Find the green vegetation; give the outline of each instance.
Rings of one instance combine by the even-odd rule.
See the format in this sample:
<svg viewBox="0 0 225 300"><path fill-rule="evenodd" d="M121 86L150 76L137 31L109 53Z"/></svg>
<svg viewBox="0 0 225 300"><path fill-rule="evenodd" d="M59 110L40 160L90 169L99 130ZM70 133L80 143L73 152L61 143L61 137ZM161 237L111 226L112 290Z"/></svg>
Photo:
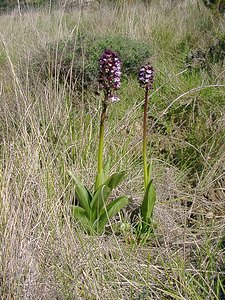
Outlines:
<svg viewBox="0 0 225 300"><path fill-rule="evenodd" d="M156 299L224 300L225 264L225 223L225 193L224 189L225 135L224 121L225 101L224 42L225 21L222 15L215 12L216 6L209 10L201 0L167 1L106 0L94 5L78 7L70 11L62 4L56 9L42 8L34 10L13 11L9 14L1 14L0 23L0 250L0 294L2 299ZM121 88L117 93L121 100L109 106L108 120L105 124L103 157L105 161L111 161L104 171L106 178L112 174L121 174L121 180L99 192L99 199L92 203L102 204L110 192L109 201L114 201L124 195L129 197L129 204L120 211L127 199L112 212L104 210L104 226L99 230L96 222L103 212L99 205L94 231L99 234L86 234L89 229L74 210L79 204L79 194L82 189L93 191L98 157L99 123L104 95L99 91L97 81L98 59L104 48L111 48L120 54L123 74ZM134 228L138 222L144 193L143 158L142 147L144 96L137 79L138 71L143 63L150 63L155 69L154 89L150 91L147 115L147 155L153 166L151 174L157 197L154 207L154 233L141 242Z"/></svg>
<svg viewBox="0 0 225 300"><path fill-rule="evenodd" d="M49 0L19 0L21 1L13 0L1 0L0 3L0 12L10 12L15 9L18 9L19 11L24 10L30 8L39 7L43 5L48 4Z"/></svg>
<svg viewBox="0 0 225 300"><path fill-rule="evenodd" d="M123 76L130 76L132 75L136 77L140 66L142 64L150 57L151 53L150 48L148 43L142 42L122 35L118 35L102 37L101 36L85 33L83 28L83 31L78 31L71 39L65 38L59 41L53 41L43 48L38 49L38 51L32 62L31 66L32 70L36 70L36 74L43 80L58 78L59 83L67 83L70 89L87 89L91 87L96 88L98 72L98 60L102 52L107 48L111 48L118 53L123 63L122 67L123 71Z"/></svg>

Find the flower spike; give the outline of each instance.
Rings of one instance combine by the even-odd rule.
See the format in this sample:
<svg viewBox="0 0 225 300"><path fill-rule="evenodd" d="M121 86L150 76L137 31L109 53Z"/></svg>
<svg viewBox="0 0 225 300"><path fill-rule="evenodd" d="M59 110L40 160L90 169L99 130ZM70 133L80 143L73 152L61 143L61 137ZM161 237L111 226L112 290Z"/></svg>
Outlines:
<svg viewBox="0 0 225 300"><path fill-rule="evenodd" d="M104 90L107 100L111 102L118 101L119 99L118 97L114 95L114 91L119 89L121 85L121 61L119 57L118 58L118 54L110 49L106 49L101 56L99 60L99 65L100 69L99 74L99 83L100 89Z"/></svg>
<svg viewBox="0 0 225 300"><path fill-rule="evenodd" d="M140 85L148 89L152 89L154 78L154 71L153 67L149 64L146 64L140 68L139 75L138 77Z"/></svg>

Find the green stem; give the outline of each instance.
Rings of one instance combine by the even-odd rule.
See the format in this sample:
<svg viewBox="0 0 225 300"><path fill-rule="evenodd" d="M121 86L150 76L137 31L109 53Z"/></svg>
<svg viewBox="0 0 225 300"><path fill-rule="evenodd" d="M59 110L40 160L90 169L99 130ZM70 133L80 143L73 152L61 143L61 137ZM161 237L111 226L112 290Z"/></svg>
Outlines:
<svg viewBox="0 0 225 300"><path fill-rule="evenodd" d="M143 156L144 174L144 189L146 190L148 183L148 178L147 161L147 113L148 95L148 89L146 86L145 93L144 109L143 126Z"/></svg>
<svg viewBox="0 0 225 300"><path fill-rule="evenodd" d="M103 170L103 153L104 135L104 123L106 119L107 115L106 117L107 103L106 105L107 101L105 101L104 100L103 105L101 116L100 124L99 139L98 157L98 175L102 174Z"/></svg>

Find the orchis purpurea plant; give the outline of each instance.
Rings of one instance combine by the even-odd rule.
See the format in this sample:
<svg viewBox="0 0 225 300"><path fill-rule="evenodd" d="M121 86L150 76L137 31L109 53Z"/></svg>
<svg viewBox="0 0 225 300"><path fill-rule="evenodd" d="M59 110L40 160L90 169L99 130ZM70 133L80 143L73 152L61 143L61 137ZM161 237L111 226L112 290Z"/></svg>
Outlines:
<svg viewBox="0 0 225 300"><path fill-rule="evenodd" d="M95 187L96 189L103 184L106 179L108 175L109 163L109 159L105 169L103 169L103 156L104 134L104 128L105 122L107 118L107 109L109 104L116 101L119 101L119 97L114 92L119 89L121 85L121 62L116 52L109 49L106 49L100 57L99 62L100 71L99 72L99 84L100 90L103 90L104 94L104 99L102 103L102 109L100 121L99 141L98 156L98 174L96 180Z"/></svg>
<svg viewBox="0 0 225 300"><path fill-rule="evenodd" d="M147 140L148 142L147 133L147 114L148 108L149 90L153 88L154 74L154 70L150 64L145 64L147 65L142 66L139 72L139 76L138 77L141 88L142 86L145 90L144 108L143 125L143 152L144 186L144 197L140 209L141 219L138 225L138 233L140 234L153 232L153 212L156 200L156 193L151 176L152 170L151 162L149 165L147 162Z"/></svg>
<svg viewBox="0 0 225 300"><path fill-rule="evenodd" d="M124 177L125 173L124 171L115 173L109 177L109 170L110 166L109 159L105 165L103 165L104 135L104 130L105 122L107 119L107 110L110 103L120 100L114 92L120 88L121 80L121 62L116 52L109 49L106 49L101 56L99 60L99 65L100 69L99 74L99 84L100 88L104 93L104 98L102 102L102 110L100 120L99 138L97 164L97 173L93 192L91 192L75 177L73 173L69 172L70 176L75 180L75 193L80 205L78 205L73 207L73 217L80 222L88 234L101 234L110 218L114 216L123 208L128 204L128 196L122 196L111 201L109 199L112 190L117 187Z"/></svg>

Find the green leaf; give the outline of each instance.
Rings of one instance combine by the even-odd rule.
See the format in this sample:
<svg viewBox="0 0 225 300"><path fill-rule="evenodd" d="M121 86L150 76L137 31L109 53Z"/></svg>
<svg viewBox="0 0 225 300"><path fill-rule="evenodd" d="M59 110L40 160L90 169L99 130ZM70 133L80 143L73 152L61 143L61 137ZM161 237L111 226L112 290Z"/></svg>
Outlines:
<svg viewBox="0 0 225 300"><path fill-rule="evenodd" d="M105 180L105 176L103 172L99 173L101 174L97 174L95 182L95 190L99 190L97 189L103 184Z"/></svg>
<svg viewBox="0 0 225 300"><path fill-rule="evenodd" d="M101 216L97 225L98 226L97 231L99 233L101 233L109 220L109 219L116 215L119 211L127 205L128 205L128 197L126 196L122 196L118 198L109 203L105 208L105 210L103 211Z"/></svg>
<svg viewBox="0 0 225 300"><path fill-rule="evenodd" d="M148 179L148 184L151 180L152 176L152 163L151 161L149 165L148 163L147 169Z"/></svg>
<svg viewBox="0 0 225 300"><path fill-rule="evenodd" d="M117 187L124 177L125 176L125 172L123 171L121 172L115 173L110 176L105 182L104 185L108 186L112 190Z"/></svg>
<svg viewBox="0 0 225 300"><path fill-rule="evenodd" d="M141 215L143 219L143 221L150 224L152 218L154 206L156 201L156 192L153 183L152 179L148 184L146 190L143 201L141 205Z"/></svg>
<svg viewBox="0 0 225 300"><path fill-rule="evenodd" d="M78 206L74 206L73 209L73 214L74 218L80 222L84 228L85 228L89 230L91 229L91 224L88 218L84 209Z"/></svg>
<svg viewBox="0 0 225 300"><path fill-rule="evenodd" d="M111 190L108 186L104 185L100 187L99 188L95 193L91 202L91 212L93 223L97 218L98 220L101 211L104 206L105 204L106 206L106 202L111 192Z"/></svg>
<svg viewBox="0 0 225 300"><path fill-rule="evenodd" d="M91 194L88 190L75 176L71 171L68 171L69 175L72 177L75 182L76 186L75 187L75 193L79 201L79 205L84 209L88 218L90 218L90 212L91 212L90 208L90 204L92 199L92 195Z"/></svg>
<svg viewBox="0 0 225 300"><path fill-rule="evenodd" d="M108 178L110 167L111 163L111 159L110 156L107 160L106 164L104 166L104 173L105 179Z"/></svg>

